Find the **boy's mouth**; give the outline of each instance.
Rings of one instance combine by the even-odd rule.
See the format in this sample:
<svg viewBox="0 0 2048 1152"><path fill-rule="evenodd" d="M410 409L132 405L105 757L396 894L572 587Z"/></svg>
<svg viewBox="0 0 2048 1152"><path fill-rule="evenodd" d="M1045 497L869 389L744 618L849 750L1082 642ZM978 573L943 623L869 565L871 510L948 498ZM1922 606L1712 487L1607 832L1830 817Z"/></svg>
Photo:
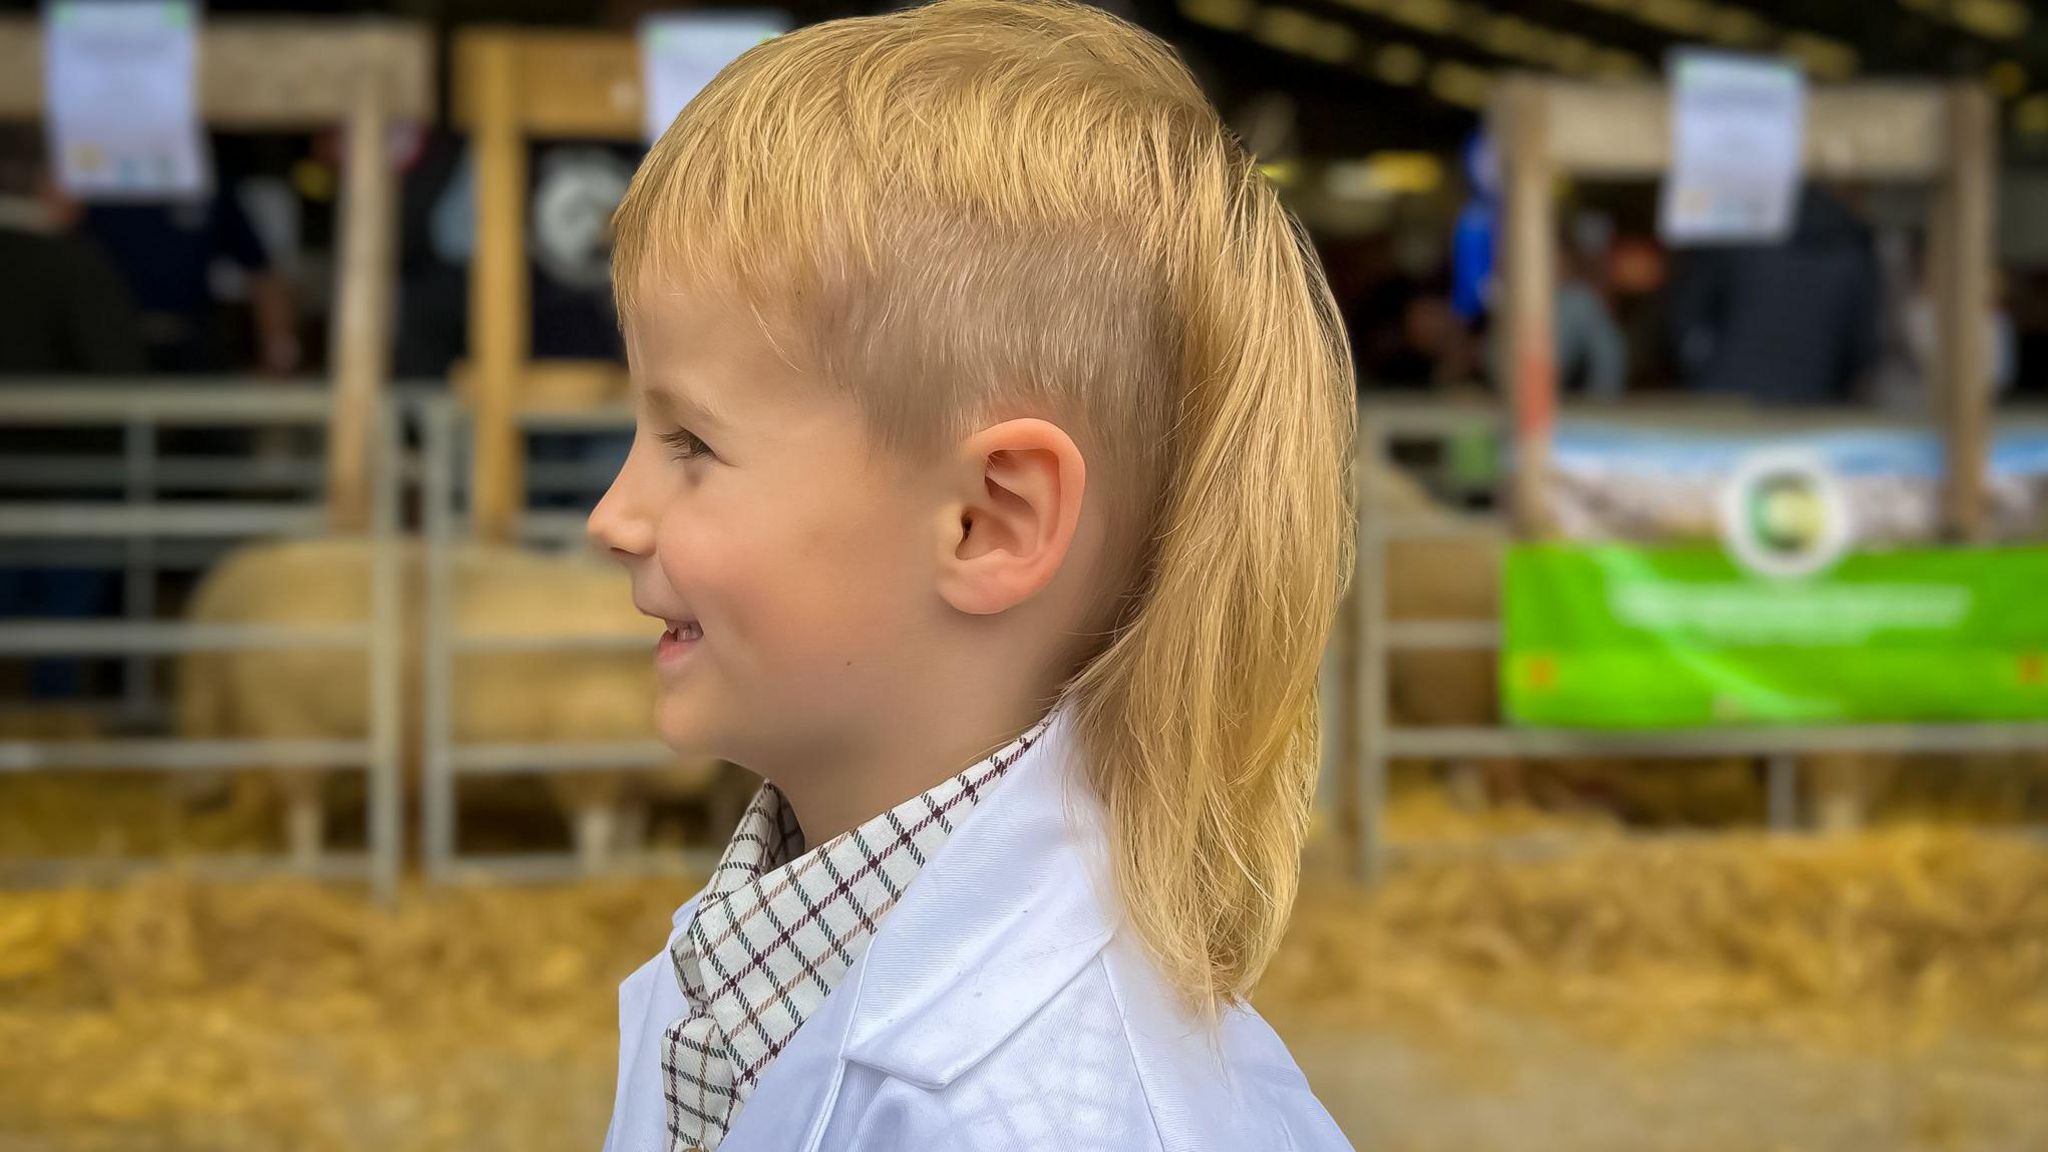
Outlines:
<svg viewBox="0 0 2048 1152"><path fill-rule="evenodd" d="M702 635L702 628L695 620L666 620L667 628L655 645L655 666L666 674L678 673L696 647Z"/></svg>

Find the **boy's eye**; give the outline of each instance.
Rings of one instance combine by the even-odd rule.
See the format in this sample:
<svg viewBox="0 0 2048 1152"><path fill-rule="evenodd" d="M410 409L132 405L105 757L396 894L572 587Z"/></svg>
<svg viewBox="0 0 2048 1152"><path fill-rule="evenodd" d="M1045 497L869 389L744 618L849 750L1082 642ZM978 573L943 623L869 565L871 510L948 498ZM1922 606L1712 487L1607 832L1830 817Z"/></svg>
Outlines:
<svg viewBox="0 0 2048 1152"><path fill-rule="evenodd" d="M671 448L676 459L687 461L693 459L712 456L712 450L703 440L688 430L680 428L674 431L660 434L660 439Z"/></svg>

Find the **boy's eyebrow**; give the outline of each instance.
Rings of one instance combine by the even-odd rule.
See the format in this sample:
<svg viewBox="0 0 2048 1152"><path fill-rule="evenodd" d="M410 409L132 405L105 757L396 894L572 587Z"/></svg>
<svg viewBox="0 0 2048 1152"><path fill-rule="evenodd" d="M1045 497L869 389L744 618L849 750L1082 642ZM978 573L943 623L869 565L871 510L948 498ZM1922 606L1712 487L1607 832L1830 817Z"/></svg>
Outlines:
<svg viewBox="0 0 2048 1152"><path fill-rule="evenodd" d="M716 409L669 382L661 380L647 380L642 390L649 407L665 415L710 427L723 427L726 423Z"/></svg>

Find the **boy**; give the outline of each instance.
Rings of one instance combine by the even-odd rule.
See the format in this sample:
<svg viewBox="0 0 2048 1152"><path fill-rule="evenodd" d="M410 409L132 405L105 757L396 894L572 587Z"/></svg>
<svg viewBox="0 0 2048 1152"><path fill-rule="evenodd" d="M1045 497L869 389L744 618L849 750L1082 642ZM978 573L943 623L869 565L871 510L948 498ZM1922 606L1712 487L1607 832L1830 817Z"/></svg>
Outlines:
<svg viewBox="0 0 2048 1152"><path fill-rule="evenodd" d="M677 912L668 948L621 986L621 1070L608 1150L1345 1148L1274 1033L1243 1002L1286 923L1316 768L1315 671L1349 562L1350 375L1322 273L1291 220L1169 49L1118 19L1070 3L948 0L926 8L814 26L755 48L709 85L652 149L619 210L614 274L639 415L633 450L589 529L632 573L638 606L669 625L657 648L659 729L670 745L742 764L766 780L701 894Z"/></svg>

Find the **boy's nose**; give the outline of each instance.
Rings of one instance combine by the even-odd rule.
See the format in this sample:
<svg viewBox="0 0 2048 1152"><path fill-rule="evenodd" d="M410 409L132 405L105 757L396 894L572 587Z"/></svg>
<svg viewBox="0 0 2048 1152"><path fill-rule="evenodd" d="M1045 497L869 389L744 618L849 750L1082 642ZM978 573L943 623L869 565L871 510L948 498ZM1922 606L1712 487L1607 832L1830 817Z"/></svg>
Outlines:
<svg viewBox="0 0 2048 1152"><path fill-rule="evenodd" d="M586 537L593 550L602 550L614 559L624 562L649 555L652 550L654 532L652 519L643 513L634 499L630 486L630 461L586 519Z"/></svg>

